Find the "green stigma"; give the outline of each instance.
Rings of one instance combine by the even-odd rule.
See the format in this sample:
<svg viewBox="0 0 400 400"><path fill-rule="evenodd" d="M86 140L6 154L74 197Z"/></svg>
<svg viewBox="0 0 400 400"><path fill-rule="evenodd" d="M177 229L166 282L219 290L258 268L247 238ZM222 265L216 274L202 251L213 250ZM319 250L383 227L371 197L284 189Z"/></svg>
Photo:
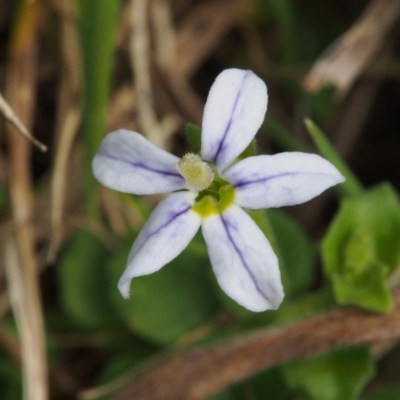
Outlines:
<svg viewBox="0 0 400 400"><path fill-rule="evenodd" d="M202 217L207 217L216 214L220 214L234 203L235 193L235 189L231 186L221 186L218 192L212 192L206 191L199 196L198 202L194 205L192 209Z"/></svg>
<svg viewBox="0 0 400 400"><path fill-rule="evenodd" d="M176 167L178 171L182 176L185 180L189 188L190 189L198 191L201 191L208 188L214 179L214 174L212 168L197 155L193 153L186 153L179 162Z"/></svg>

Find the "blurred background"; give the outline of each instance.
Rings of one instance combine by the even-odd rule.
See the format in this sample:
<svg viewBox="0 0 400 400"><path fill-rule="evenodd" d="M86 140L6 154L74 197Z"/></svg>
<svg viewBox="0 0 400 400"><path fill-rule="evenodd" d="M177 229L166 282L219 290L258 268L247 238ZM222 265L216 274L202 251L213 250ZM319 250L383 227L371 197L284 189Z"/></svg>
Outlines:
<svg viewBox="0 0 400 400"><path fill-rule="evenodd" d="M0 0L0 399L102 399L327 400L400 400L400 298L396 288L400 263L400 208L397 195L400 185L400 0L103 0ZM91 161L105 133L122 128L138 131L157 145L181 157L189 149L184 128L188 122L201 126L204 103L213 81L222 70L233 67L253 70L268 85L269 103L266 118L257 136L257 153L270 154L282 151L319 152L338 166L348 179L342 190L331 190L303 205L252 215L270 240L280 260L286 297L281 309L254 315L231 301L217 287L201 235L175 261L156 274L133 280L131 300L123 300L116 285L135 237L160 197L122 195L99 186L91 173ZM307 131L305 117L315 122Z"/></svg>

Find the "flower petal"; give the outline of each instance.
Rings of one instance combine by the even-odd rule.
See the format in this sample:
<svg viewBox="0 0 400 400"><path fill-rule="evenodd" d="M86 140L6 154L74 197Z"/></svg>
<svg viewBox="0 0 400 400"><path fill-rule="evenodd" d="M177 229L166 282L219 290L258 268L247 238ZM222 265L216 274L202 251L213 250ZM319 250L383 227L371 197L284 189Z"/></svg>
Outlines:
<svg viewBox="0 0 400 400"><path fill-rule="evenodd" d="M287 152L269 156L265 155L250 157L239 162L223 174L223 178L232 183L235 188L235 202L243 207L253 209L277 207L300 204L309 200L318 195L328 188L344 181L344 177L330 162L317 155L298 152Z"/></svg>
<svg viewBox="0 0 400 400"><path fill-rule="evenodd" d="M235 69L229 69L222 72L217 78L212 86L205 106L202 127L202 141L201 154L203 159L215 162L220 172L224 170L250 143L263 121L267 106L267 90L263 81L250 71Z"/></svg>
<svg viewBox="0 0 400 400"><path fill-rule="evenodd" d="M101 184L115 190L122 192L136 194L152 194L163 193L186 188L185 181L175 168L180 159L158 147L136 132L121 129L107 135L103 140L99 149L94 158L92 166L94 175Z"/></svg>
<svg viewBox="0 0 400 400"><path fill-rule="evenodd" d="M151 215L139 234L133 246L129 255L126 268L119 282L118 286L124 298L128 298L129 294L130 282L132 278L153 273L157 271L180 254L189 243L199 229L201 220L199 215L192 210L196 194L192 192L178 192L170 195L160 202Z"/></svg>
<svg viewBox="0 0 400 400"><path fill-rule="evenodd" d="M203 220L202 225L202 230L207 246L212 266L219 284L226 294L243 306L253 311L261 311L278 308L284 296L277 259L268 241L252 219L238 205L233 205L220 214L215 214Z"/></svg>

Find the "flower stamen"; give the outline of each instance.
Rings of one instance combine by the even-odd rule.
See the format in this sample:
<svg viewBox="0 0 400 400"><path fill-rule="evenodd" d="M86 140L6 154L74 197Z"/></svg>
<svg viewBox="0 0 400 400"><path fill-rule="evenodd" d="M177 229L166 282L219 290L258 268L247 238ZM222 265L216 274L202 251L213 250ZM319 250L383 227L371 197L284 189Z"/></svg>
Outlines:
<svg viewBox="0 0 400 400"><path fill-rule="evenodd" d="M177 170L182 176L185 180L189 188L189 189L199 191L206 189L210 186L214 179L214 174L212 168L197 155L193 153L188 153L182 157L182 158L176 166Z"/></svg>

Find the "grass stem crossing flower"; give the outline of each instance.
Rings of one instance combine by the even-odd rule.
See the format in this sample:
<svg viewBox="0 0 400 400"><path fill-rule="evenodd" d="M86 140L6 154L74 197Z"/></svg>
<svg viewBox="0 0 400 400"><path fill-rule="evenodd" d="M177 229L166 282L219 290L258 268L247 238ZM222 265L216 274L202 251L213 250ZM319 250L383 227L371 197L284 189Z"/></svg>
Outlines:
<svg viewBox="0 0 400 400"><path fill-rule="evenodd" d="M212 266L219 284L226 294L249 310L260 311L277 308L283 299L284 295L277 258L265 236L243 208L255 209L293 205L308 201L330 187L344 181L343 177L333 165L318 155L295 152L254 156L235 162L237 158L251 142L263 121L267 107L267 89L263 81L250 71L229 68L220 74L212 86L205 107L202 128L202 139L200 155L189 153L181 159L157 147L138 133L120 129L105 137L93 161L93 172L99 182L108 187L118 191L140 195L173 192L159 203L137 237L129 255L126 269L121 278L118 287L125 298L129 297L131 279L156 272L180 254L193 238L201 226Z"/></svg>

